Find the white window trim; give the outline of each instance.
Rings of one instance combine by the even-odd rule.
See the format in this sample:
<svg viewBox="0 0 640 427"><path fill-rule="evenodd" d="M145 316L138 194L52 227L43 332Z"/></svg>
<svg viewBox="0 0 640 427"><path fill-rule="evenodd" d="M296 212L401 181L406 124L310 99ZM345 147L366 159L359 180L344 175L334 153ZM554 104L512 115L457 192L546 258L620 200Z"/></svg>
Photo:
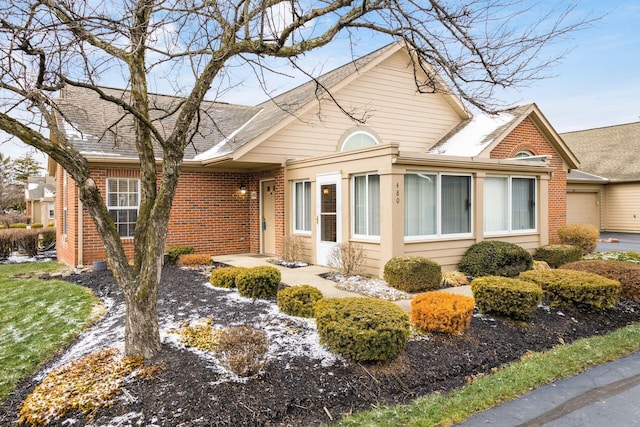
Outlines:
<svg viewBox="0 0 640 427"><path fill-rule="evenodd" d="M105 183L106 201L107 211L111 210L136 210L139 216L140 201L141 193L141 186L140 179L136 178L122 177L108 177ZM136 207L128 206L113 206L109 204L109 181L115 181L123 179L130 181L134 180L138 182L137 189L137 199L138 203ZM134 236L123 236L118 233L121 239L134 239Z"/></svg>
<svg viewBox="0 0 640 427"><path fill-rule="evenodd" d="M309 183L309 196L311 201L312 189L311 190L312 185L310 180L293 180L292 183L292 205L293 209L292 214L292 229L293 233L301 235L312 235L312 219L311 204L309 207L309 215L308 219L309 223L309 230L300 230L296 228L297 218L296 213L297 199L296 184L301 183Z"/></svg>
<svg viewBox="0 0 640 427"><path fill-rule="evenodd" d="M363 134L368 136L375 142L374 145L379 145L379 140L371 133L366 131L362 131L360 130L351 133L345 138L344 139L340 145L340 152L344 152L345 151L345 146L350 139L355 136ZM361 148L357 148L357 149L368 148L366 147L359 147ZM356 150L354 149L348 149L350 150L346 150L347 151Z"/></svg>
<svg viewBox="0 0 640 427"><path fill-rule="evenodd" d="M406 174L415 174L436 175L437 179L436 197L436 234L411 236L404 236L404 242L418 242L428 240L434 240L438 239L446 240L463 239L473 237L474 233L474 214L475 210L474 193L474 179L473 174L444 172L422 171L407 171ZM443 234L442 231L442 176L462 176L469 177L470 194L469 209L470 232L466 233L455 233Z"/></svg>
<svg viewBox="0 0 640 427"><path fill-rule="evenodd" d="M485 236L515 235L536 233L538 229L538 207L539 203L538 198L538 181L537 177L533 176L507 175L488 175L485 177L507 178L507 204L508 210L507 214L508 222L507 220L508 230L488 231L483 231ZM532 179L534 182L534 229L520 229L514 230L513 227L512 185L513 178L520 179ZM484 202L486 203L486 197Z"/></svg>
<svg viewBox="0 0 640 427"><path fill-rule="evenodd" d="M360 234L355 234L355 177L375 175L379 176L378 172L366 172L368 173L352 174L350 180L350 206L351 238L363 241L374 242L380 242L380 235ZM367 178L366 183L366 189L365 193L367 198L366 203L367 209L365 209L365 223L368 229L369 225L369 212L368 205L369 207L368 192L369 181Z"/></svg>

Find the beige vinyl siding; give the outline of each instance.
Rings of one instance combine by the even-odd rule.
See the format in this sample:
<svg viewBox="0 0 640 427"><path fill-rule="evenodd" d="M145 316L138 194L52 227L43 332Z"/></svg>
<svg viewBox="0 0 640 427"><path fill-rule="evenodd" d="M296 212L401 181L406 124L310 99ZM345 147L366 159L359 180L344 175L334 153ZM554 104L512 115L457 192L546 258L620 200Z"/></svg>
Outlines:
<svg viewBox="0 0 640 427"><path fill-rule="evenodd" d="M412 70L405 53L398 52L381 64L355 79L352 83L332 94L337 98L343 108L356 116L366 114L368 118L362 129L373 131L382 144L398 143L401 151L424 152L462 120L442 94L419 94L414 83ZM349 132L357 129L354 123L330 101L324 101L320 108L315 107L243 156L241 160L252 161L282 161L290 157L304 158L335 153L341 141Z"/></svg>
<svg viewBox="0 0 640 427"><path fill-rule="evenodd" d="M616 184L607 185L606 202L607 212L605 229L611 231L617 231L640 232L640 183Z"/></svg>
<svg viewBox="0 0 640 427"><path fill-rule="evenodd" d="M404 256L420 256L425 257L439 263L444 271L449 271L457 269L457 265L469 246L475 243L475 239L471 238L466 239L448 240L440 240L411 243L405 243L405 247Z"/></svg>

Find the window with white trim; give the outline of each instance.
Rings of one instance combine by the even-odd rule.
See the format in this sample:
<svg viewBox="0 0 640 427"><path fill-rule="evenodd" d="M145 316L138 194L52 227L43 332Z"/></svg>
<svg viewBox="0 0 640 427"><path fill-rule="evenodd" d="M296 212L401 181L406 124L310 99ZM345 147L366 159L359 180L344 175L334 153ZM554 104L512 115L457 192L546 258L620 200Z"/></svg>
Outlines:
<svg viewBox="0 0 640 427"><path fill-rule="evenodd" d="M487 176L484 180L484 230L486 234L531 231L536 230L536 179L531 177L497 176Z"/></svg>
<svg viewBox="0 0 640 427"><path fill-rule="evenodd" d="M423 172L425 173L405 173L404 208L405 237L415 239L426 237L471 234L472 214L472 204L471 175L460 175Z"/></svg>
<svg viewBox="0 0 640 427"><path fill-rule="evenodd" d="M50 219L50 220L55 218L55 203L49 203L48 206L48 219Z"/></svg>
<svg viewBox="0 0 640 427"><path fill-rule="evenodd" d="M133 237L138 214L140 197L139 190L139 180L127 178L107 178L107 208L112 218L121 237Z"/></svg>
<svg viewBox="0 0 640 427"><path fill-rule="evenodd" d="M342 144L340 151L346 151L369 147L376 145L380 142L371 134L367 132L363 131L356 131L347 137Z"/></svg>
<svg viewBox="0 0 640 427"><path fill-rule="evenodd" d="M354 236L375 237L380 237L380 179L379 175L371 173L372 174L353 175L352 180L352 233Z"/></svg>
<svg viewBox="0 0 640 427"><path fill-rule="evenodd" d="M294 208L293 213L293 226L294 232L301 233L311 233L311 181L293 181L293 204Z"/></svg>

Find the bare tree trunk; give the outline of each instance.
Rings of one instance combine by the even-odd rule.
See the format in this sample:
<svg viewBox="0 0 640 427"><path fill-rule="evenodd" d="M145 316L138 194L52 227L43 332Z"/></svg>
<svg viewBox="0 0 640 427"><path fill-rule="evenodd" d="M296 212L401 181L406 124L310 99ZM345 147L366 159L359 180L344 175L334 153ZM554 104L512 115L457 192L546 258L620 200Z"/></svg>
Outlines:
<svg viewBox="0 0 640 427"><path fill-rule="evenodd" d="M144 284L140 283L140 277L135 282L130 284L129 288L124 292L126 303L125 330L125 355L140 355L146 358L151 358L159 352L161 347L161 342L159 332L157 309L157 295L158 283L149 283L150 280L155 282L155 279L147 278Z"/></svg>

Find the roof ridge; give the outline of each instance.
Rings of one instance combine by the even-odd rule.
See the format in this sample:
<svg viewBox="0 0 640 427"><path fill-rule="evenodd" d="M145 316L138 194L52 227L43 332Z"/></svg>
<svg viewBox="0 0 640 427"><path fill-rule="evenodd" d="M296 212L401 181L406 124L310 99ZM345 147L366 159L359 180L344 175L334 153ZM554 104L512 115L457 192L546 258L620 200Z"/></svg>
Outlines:
<svg viewBox="0 0 640 427"><path fill-rule="evenodd" d="M603 129L633 125L640 125L640 121L634 121L636 122L631 122L618 124L608 125L591 128L579 130L569 131L565 132L561 132L560 135L563 135L572 133L576 133L585 132Z"/></svg>

